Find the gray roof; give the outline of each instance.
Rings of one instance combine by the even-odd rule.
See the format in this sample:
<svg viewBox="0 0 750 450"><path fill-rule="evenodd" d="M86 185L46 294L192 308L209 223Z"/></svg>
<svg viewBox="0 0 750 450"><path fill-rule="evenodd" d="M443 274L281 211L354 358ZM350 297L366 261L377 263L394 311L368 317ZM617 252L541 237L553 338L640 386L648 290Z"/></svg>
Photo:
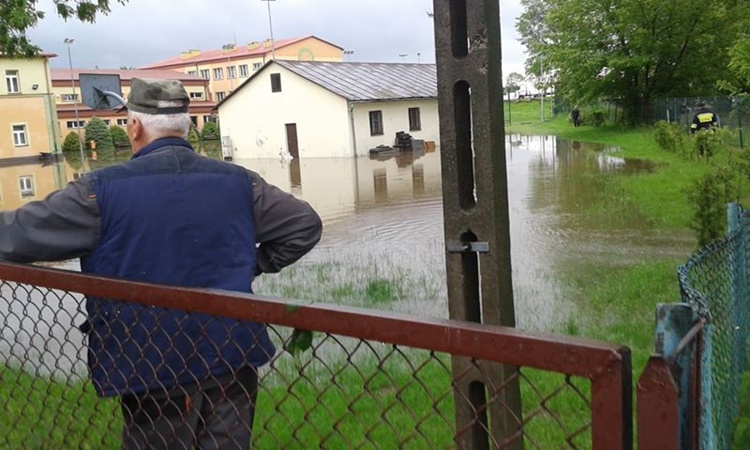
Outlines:
<svg viewBox="0 0 750 450"><path fill-rule="evenodd" d="M351 101L373 101L424 98L437 98L436 64L369 63L327 62L309 62L274 60L275 63L324 88Z"/></svg>

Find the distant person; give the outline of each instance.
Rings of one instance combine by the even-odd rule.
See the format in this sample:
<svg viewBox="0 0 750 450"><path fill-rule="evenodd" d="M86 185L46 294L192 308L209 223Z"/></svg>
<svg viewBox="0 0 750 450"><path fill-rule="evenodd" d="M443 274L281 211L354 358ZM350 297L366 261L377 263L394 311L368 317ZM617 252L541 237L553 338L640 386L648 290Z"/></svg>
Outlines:
<svg viewBox="0 0 750 450"><path fill-rule="evenodd" d="M693 117L691 126L690 133L693 134L700 130L712 130L719 127L719 117L707 106L705 102L698 102L698 109Z"/></svg>
<svg viewBox="0 0 750 450"><path fill-rule="evenodd" d="M581 112L577 105L575 106L571 112L570 115L574 127L578 127L582 124L581 117Z"/></svg>
<svg viewBox="0 0 750 450"><path fill-rule="evenodd" d="M196 288L211 288L251 293L253 278L263 273L275 273L299 259L315 246L321 235L321 219L308 204L265 182L258 174L235 165L197 155L186 139L192 122L188 113L189 95L179 81L132 78L128 102L127 133L134 154L129 161L88 173L40 201L32 202L14 211L0 211L0 260L20 262L53 261L80 258L82 272L135 281ZM258 368L268 362L276 352L264 324L93 297L86 298L87 321L80 327L87 337L89 374L98 396L119 397L124 420L122 449L245 449L249 448L258 386Z"/></svg>

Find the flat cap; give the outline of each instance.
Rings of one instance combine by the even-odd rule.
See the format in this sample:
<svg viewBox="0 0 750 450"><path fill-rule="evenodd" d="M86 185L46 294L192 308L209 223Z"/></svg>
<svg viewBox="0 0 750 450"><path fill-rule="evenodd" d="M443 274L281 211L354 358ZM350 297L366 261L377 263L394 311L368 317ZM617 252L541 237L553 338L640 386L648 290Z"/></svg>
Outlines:
<svg viewBox="0 0 750 450"><path fill-rule="evenodd" d="M175 114L188 112L188 107L190 100L189 96L182 83L176 80L165 80L134 78L131 81L130 91L125 108L136 112L153 115L162 114ZM160 106L160 103L165 101L181 103L181 105L176 104L173 106Z"/></svg>

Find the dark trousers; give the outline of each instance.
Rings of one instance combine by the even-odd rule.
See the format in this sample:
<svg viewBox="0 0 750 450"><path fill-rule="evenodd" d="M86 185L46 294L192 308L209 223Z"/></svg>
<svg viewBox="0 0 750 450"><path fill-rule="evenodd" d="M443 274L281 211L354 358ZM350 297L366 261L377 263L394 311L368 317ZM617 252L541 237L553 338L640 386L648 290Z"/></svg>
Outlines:
<svg viewBox="0 0 750 450"><path fill-rule="evenodd" d="M249 449L258 384L256 368L244 368L231 377L168 390L139 395L125 395L120 399L124 420L122 448L127 450L144 449L184 450L201 449Z"/></svg>

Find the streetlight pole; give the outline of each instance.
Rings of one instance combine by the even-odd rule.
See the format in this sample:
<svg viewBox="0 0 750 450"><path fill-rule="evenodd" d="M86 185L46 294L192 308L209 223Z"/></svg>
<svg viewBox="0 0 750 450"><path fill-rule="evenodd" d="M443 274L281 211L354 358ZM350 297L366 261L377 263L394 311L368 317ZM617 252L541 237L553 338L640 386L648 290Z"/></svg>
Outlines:
<svg viewBox="0 0 750 450"><path fill-rule="evenodd" d="M85 161L83 146L83 141L81 135L81 130L78 106L77 95L75 85L75 80L72 63L71 46L74 42L74 38L65 38L64 42L67 46L67 50L69 62L71 86L73 94L74 106L76 125L81 163L81 170L85 172L84 165L84 159Z"/></svg>
<svg viewBox="0 0 750 450"><path fill-rule="evenodd" d="M272 48L272 59L276 60L275 59L275 43L273 33L272 20L270 2L276 0L260 0L267 3L268 10L269 26L270 32L270 36Z"/></svg>
<svg viewBox="0 0 750 450"><path fill-rule="evenodd" d="M233 44L225 44L221 47L227 54L228 63L227 70L227 78L229 78L230 84L230 94L233 90L233 77L229 75L231 75L231 56L230 52L235 50L235 45ZM234 75L236 76L236 72Z"/></svg>

